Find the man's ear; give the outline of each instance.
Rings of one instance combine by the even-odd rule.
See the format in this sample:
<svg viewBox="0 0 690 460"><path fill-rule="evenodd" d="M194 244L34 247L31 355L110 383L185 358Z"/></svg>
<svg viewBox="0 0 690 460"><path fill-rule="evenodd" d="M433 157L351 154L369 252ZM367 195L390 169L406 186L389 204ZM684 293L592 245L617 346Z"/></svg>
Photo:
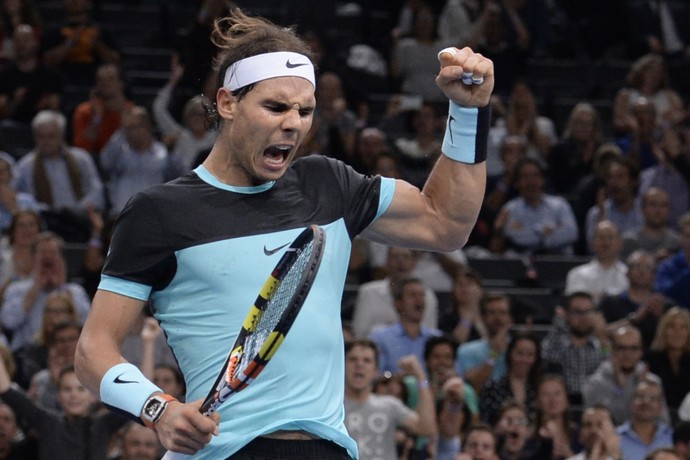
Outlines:
<svg viewBox="0 0 690 460"><path fill-rule="evenodd" d="M237 97L232 95L229 89L221 87L218 91L216 99L217 103L217 109L219 116L223 119L228 120L232 120L234 116L235 107L237 102Z"/></svg>

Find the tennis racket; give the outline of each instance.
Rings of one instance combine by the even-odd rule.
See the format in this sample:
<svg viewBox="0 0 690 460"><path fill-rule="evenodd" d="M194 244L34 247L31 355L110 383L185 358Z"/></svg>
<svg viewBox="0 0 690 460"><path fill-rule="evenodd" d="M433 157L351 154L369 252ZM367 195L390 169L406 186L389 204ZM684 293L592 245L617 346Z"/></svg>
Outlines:
<svg viewBox="0 0 690 460"><path fill-rule="evenodd" d="M248 314L218 377L200 408L200 412L208 416L216 411L228 398L244 389L260 374L279 348L297 316L311 288L321 262L325 241L325 234L322 228L316 225L311 225L299 234L280 259L263 286ZM187 458L187 455L168 451L163 460L175 460Z"/></svg>

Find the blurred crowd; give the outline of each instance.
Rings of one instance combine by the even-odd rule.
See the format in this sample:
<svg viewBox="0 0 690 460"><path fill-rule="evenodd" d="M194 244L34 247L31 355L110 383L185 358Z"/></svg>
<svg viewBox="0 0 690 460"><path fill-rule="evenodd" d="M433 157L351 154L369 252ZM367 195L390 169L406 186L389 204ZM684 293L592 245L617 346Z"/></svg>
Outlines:
<svg viewBox="0 0 690 460"><path fill-rule="evenodd" d="M146 187L173 179L199 166L213 146L216 134L208 122L218 84L209 34L213 21L235 5L296 28L312 48L318 73L313 127L301 147L301 155L331 155L362 173L404 179L421 189L440 152L448 102L434 83L441 48L469 46L495 61L496 78L488 146L486 195L477 225L464 249L444 255L386 246L355 238L342 311L346 359L345 425L358 443L361 459L511 460L516 459L690 459L690 279L690 7L685 1L445 0L374 2L199 1L179 29L156 32L156 43L137 43L137 32L112 33L109 1L1 0L0 13L0 459L159 459L163 453L154 432L109 413L77 380L72 365L75 346L96 289L114 221L131 196ZM125 356L166 392L184 400L184 382L154 318L144 313L124 345ZM121 7L146 7L161 14L152 30L169 23L169 13L191 2L121 1ZM568 268L547 286L548 271L535 270L541 260L559 260ZM548 288L537 305L523 300L520 289ZM157 76L156 86L135 86L136 73ZM162 53L166 60L163 71L149 69ZM519 271L503 276L497 273L517 264ZM327 9L321 22L312 9Z"/></svg>

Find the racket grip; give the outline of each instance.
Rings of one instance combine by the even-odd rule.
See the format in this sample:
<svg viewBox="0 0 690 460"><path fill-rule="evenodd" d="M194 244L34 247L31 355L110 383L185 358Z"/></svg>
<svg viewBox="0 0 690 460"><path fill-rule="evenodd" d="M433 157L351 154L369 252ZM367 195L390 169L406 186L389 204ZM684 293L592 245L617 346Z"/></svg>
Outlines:
<svg viewBox="0 0 690 460"><path fill-rule="evenodd" d="M176 452L171 451L167 451L165 455L163 456L162 460L182 460L190 458L188 455Z"/></svg>

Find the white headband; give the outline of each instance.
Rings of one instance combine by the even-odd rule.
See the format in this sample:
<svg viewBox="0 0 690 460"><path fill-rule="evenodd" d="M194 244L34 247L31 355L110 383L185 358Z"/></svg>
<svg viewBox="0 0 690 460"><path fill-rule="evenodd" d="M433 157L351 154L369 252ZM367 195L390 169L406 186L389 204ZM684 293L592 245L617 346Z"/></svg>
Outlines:
<svg viewBox="0 0 690 460"><path fill-rule="evenodd" d="M233 91L259 81L276 77L293 76L304 78L311 82L315 87L315 80L314 67L310 60L304 55L292 52L272 52L252 56L238 61L227 68L224 80L224 86Z"/></svg>

